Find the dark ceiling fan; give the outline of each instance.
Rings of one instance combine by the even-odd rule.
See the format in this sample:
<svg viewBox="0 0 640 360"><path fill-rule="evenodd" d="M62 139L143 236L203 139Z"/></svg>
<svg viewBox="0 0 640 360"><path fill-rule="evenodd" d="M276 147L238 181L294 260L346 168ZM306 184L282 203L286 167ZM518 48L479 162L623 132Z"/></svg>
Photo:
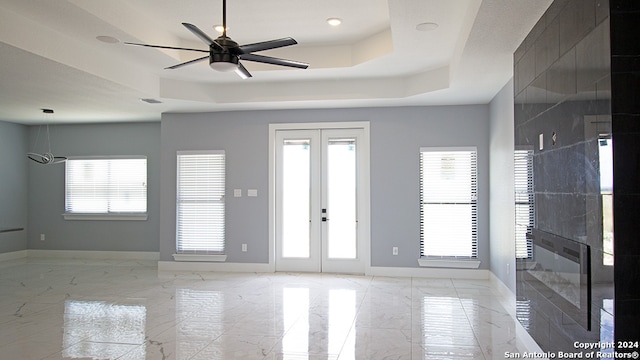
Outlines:
<svg viewBox="0 0 640 360"><path fill-rule="evenodd" d="M302 62L295 61L261 55L252 54L256 52L298 44L292 37L243 45L239 45L226 35L226 0L223 0L223 28L222 35L214 40L196 26L189 23L181 23L185 27L209 46L209 50L144 44L126 42L124 44L157 48L181 50L210 53L208 55L168 67L165 69L175 69L209 59L210 67L215 70L225 72L234 71L241 77L245 79L253 76L249 72L239 61L243 60L257 62L275 65L306 69L309 65Z"/></svg>

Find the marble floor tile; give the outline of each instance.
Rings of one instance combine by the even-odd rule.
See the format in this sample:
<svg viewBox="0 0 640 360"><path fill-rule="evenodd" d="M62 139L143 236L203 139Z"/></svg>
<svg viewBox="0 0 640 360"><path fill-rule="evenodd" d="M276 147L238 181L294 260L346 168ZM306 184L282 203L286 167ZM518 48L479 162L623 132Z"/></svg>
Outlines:
<svg viewBox="0 0 640 360"><path fill-rule="evenodd" d="M24 259L0 263L0 357L10 359L114 359L131 360L154 359L290 359L341 359L495 359L507 352L517 352L515 333L516 324L497 298L499 294L489 281L475 280L406 278L294 273L200 273L158 274L155 262L123 261L97 261L53 259Z"/></svg>

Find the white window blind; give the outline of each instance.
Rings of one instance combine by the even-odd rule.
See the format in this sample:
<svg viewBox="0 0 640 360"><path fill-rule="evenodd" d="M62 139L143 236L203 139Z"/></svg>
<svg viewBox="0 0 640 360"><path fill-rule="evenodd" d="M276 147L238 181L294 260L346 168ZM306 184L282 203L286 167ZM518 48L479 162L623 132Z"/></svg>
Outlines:
<svg viewBox="0 0 640 360"><path fill-rule="evenodd" d="M100 214L147 213L147 157L135 157L133 158L71 158L67 160L65 167L65 214Z"/></svg>
<svg viewBox="0 0 640 360"><path fill-rule="evenodd" d="M531 240L526 237L530 234L534 226L535 214L534 210L535 208L533 188L533 150L515 150L514 155L514 178L515 200L515 250L517 259L528 259L532 258L533 249Z"/></svg>
<svg viewBox="0 0 640 360"><path fill-rule="evenodd" d="M420 148L420 187L421 207L420 211L421 231L421 257L440 257L477 258L477 152L475 148Z"/></svg>
<svg viewBox="0 0 640 360"><path fill-rule="evenodd" d="M177 152L177 253L208 254L223 254L225 247L225 155L224 151L209 151L205 152Z"/></svg>

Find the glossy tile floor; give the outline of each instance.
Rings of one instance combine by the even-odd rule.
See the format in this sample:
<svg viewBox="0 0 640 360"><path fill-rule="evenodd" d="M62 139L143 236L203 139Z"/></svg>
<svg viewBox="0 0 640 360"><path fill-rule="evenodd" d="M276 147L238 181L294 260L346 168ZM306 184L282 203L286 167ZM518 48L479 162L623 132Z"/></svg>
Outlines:
<svg viewBox="0 0 640 360"><path fill-rule="evenodd" d="M505 351L516 352L514 322L497 299L497 294L488 281L280 273L271 274L209 273L159 276L154 262L82 261L31 259L0 262L0 359L381 359L503 359Z"/></svg>

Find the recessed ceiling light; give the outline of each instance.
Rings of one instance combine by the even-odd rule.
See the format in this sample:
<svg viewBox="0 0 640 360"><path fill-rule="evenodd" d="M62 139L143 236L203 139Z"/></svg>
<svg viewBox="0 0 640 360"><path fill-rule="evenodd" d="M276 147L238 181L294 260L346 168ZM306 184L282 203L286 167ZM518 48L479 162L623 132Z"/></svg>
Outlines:
<svg viewBox="0 0 640 360"><path fill-rule="evenodd" d="M329 18L326 20L329 25L334 26L339 26L342 22L343 21L339 18Z"/></svg>
<svg viewBox="0 0 640 360"><path fill-rule="evenodd" d="M120 42L117 38L110 36L96 36L96 39L102 42L110 44L115 44Z"/></svg>
<svg viewBox="0 0 640 360"><path fill-rule="evenodd" d="M417 25L416 26L416 30L421 31L431 31L437 29L439 25L437 23L431 22L425 22Z"/></svg>

